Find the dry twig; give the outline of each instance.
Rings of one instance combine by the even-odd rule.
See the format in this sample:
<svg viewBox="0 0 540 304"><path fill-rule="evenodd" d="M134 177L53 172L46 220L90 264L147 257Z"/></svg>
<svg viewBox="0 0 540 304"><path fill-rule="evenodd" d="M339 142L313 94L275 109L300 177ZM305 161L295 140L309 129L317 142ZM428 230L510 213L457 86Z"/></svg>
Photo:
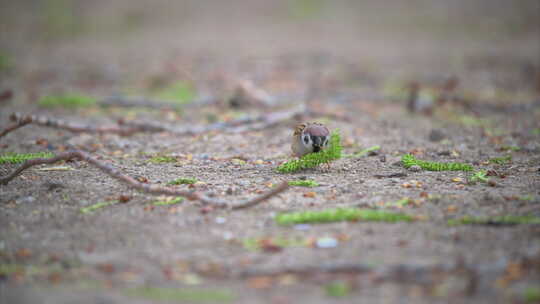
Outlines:
<svg viewBox="0 0 540 304"><path fill-rule="evenodd" d="M284 182L277 187L262 195L254 198L240 201L236 203L232 204L223 200L212 198L202 193L194 191L186 191L173 189L156 185L142 183L133 178L122 173L117 169L103 162L83 151L79 150L69 151L50 158L40 158L27 161L10 174L4 177L0 178L0 185L6 185L23 171L33 166L44 164L51 164L63 160L65 161L73 159L77 159L88 162L110 176L121 181L131 187L146 193L174 196L180 196L185 197L190 200L197 200L204 204L223 208L240 209L251 207L256 205L284 191L288 188L288 183Z"/></svg>
<svg viewBox="0 0 540 304"><path fill-rule="evenodd" d="M78 133L84 132L93 133L113 133L127 136L137 132L155 132L155 130L143 127L142 126L138 127L123 128L114 126L106 127L95 127L87 125L78 124L66 122L62 120L54 119L48 117L33 115L23 115L19 113L14 113L10 115L10 120L15 121L17 127L13 128L13 127L7 129L2 132L2 136L14 130L27 124L34 124L49 127L67 130L68 131Z"/></svg>
<svg viewBox="0 0 540 304"><path fill-rule="evenodd" d="M0 133L0 138L15 130L28 124L31 123L31 119L28 117L22 117L19 119L17 119L15 123L8 127Z"/></svg>

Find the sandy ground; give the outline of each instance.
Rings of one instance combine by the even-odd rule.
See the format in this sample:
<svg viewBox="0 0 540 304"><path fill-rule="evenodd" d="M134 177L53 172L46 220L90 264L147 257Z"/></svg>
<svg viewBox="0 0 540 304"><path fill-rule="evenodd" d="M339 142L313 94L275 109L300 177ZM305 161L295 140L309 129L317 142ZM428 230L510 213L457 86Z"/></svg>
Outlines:
<svg viewBox="0 0 540 304"><path fill-rule="evenodd" d="M474 1L418 1L388 5L369 3L302 1L212 3L147 1L88 2L50 1L39 4L28 2L2 3L1 53L11 63L0 71L0 91L11 90L15 97L0 102L0 127L8 126L10 112L39 114L85 124L104 125L123 119L186 127L292 108L305 100L322 115L301 118L322 121L341 132L346 154L376 145L382 148L372 155L336 160L329 169L318 168L291 174L276 173L276 166L289 158L291 130L298 121L288 120L266 129L235 134L218 131L195 135L137 133L131 136L83 134L29 125L0 138L0 152L58 152L74 146L90 152L129 175L163 185L178 177L194 177L201 182L191 187L232 202L257 195L283 180L312 179L321 184L314 188L294 187L256 207L235 211L207 208L189 200L173 206L151 206L160 198L133 190L82 161L31 168L10 183L0 187L0 303L152 303L159 300L149 290L168 288L191 292L195 297L177 295L164 302L303 303L534 303L540 280L540 229L538 225L447 225L447 220L465 216L540 215L540 8L536 1ZM99 98L113 95L156 96L151 92L178 82L194 86L198 100L179 111L142 108L100 107L68 109L39 106L39 97L74 92ZM357 207L407 213L419 219L409 223L348 222L279 227L273 219L280 212L321 210L336 207ZM433 115L408 112L402 88L415 81L425 88L438 88L451 76L460 80L454 94L469 101L469 109L456 102L433 108ZM470 173L406 170L398 161L405 152L427 160L470 163L478 170L495 170L490 183L467 184ZM250 80L278 100L273 106L232 108L226 103L240 79ZM268 241L300 240L294 245L257 250L246 245L251 240ZM80 209L99 202L115 200L122 194L132 199L84 215ZM317 248L317 241L327 236L339 242L330 248ZM329 283L349 290L337 298L327 292ZM176 156L175 162L154 163L149 160L156 155ZM511 155L511 161L501 164L489 163L490 158ZM407 197L414 202L399 208L390 204ZM356 271L324 272L339 265ZM66 165L69 170L45 171L39 169ZM17 166L0 165L2 176ZM403 172L399 177L375 177Z"/></svg>

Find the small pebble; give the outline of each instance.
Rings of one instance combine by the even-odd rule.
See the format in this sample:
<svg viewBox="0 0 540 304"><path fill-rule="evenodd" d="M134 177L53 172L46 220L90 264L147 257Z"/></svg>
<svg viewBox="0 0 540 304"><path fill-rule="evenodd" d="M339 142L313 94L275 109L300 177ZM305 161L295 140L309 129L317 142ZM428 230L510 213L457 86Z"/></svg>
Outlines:
<svg viewBox="0 0 540 304"><path fill-rule="evenodd" d="M417 165L414 165L410 167L409 170L414 172L418 172L422 170L422 168L421 167Z"/></svg>
<svg viewBox="0 0 540 304"><path fill-rule="evenodd" d="M293 227L295 228L293 229L302 231L309 230L311 227L311 225L307 224L298 224Z"/></svg>
<svg viewBox="0 0 540 304"><path fill-rule="evenodd" d="M338 241L334 238L330 237L323 237L316 240L316 247L319 248L334 248L338 245Z"/></svg>
<svg viewBox="0 0 540 304"><path fill-rule="evenodd" d="M428 139L433 142L438 142L444 139L446 136L441 130L437 129L432 129L428 136Z"/></svg>
<svg viewBox="0 0 540 304"><path fill-rule="evenodd" d="M218 224L222 224L226 223L226 218L222 217L216 217L215 222Z"/></svg>

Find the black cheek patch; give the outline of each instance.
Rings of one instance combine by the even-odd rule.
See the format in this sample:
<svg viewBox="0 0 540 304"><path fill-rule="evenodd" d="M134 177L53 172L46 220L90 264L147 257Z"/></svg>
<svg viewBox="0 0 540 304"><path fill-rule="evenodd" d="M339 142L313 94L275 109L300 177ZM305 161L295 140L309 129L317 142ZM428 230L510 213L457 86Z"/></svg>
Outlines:
<svg viewBox="0 0 540 304"><path fill-rule="evenodd" d="M309 138L306 136L304 136L303 139L304 143L307 144L309 143Z"/></svg>

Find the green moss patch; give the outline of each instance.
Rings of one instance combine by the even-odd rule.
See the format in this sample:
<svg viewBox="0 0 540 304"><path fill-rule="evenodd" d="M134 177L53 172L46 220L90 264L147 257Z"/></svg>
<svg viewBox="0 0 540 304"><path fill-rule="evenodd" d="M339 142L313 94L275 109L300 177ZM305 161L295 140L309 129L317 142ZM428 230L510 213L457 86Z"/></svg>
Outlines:
<svg viewBox="0 0 540 304"><path fill-rule="evenodd" d="M486 183L489 181L489 177L487 177L487 172L484 170L480 170L472 175L469 179L469 182L474 183L478 182L482 182Z"/></svg>
<svg viewBox="0 0 540 304"><path fill-rule="evenodd" d="M174 198L167 200L156 201L152 203L152 205L157 206L172 205L180 203L185 199L181 197L176 197L178 198Z"/></svg>
<svg viewBox="0 0 540 304"><path fill-rule="evenodd" d="M505 164L512 161L512 156L510 155L505 155L507 156L493 158L489 159L489 162L494 164L498 164L500 165Z"/></svg>
<svg viewBox="0 0 540 304"><path fill-rule="evenodd" d="M184 82L177 82L156 92L155 95L157 98L162 99L168 101L179 103L179 104L188 103L195 99L196 95L196 91L191 84Z"/></svg>
<svg viewBox="0 0 540 304"><path fill-rule="evenodd" d="M292 180L287 183L291 186L292 186L311 187L316 187L320 185L315 181L313 180Z"/></svg>
<svg viewBox="0 0 540 304"><path fill-rule="evenodd" d="M415 165L417 165L426 170L433 171L471 171L474 169L471 165L463 163L448 163L425 161L416 159L413 155L409 154L402 155L401 162L405 168L409 168Z"/></svg>
<svg viewBox="0 0 540 304"><path fill-rule="evenodd" d="M148 160L152 163L173 163L177 161L177 158L172 156L163 155L159 155L151 158Z"/></svg>
<svg viewBox="0 0 540 304"><path fill-rule="evenodd" d="M207 303L220 302L231 302L235 299L232 291L225 289L204 289L200 288L196 289L192 288L179 288L145 287L138 288L131 288L124 290L124 293L129 296L142 298L154 301L187 302Z"/></svg>
<svg viewBox="0 0 540 304"><path fill-rule="evenodd" d="M527 303L539 303L540 301L540 287L528 287L524 290L523 294L524 298Z"/></svg>
<svg viewBox="0 0 540 304"><path fill-rule="evenodd" d="M342 297L347 296L350 292L350 286L346 282L340 281L335 281L325 286L325 290L327 295L331 297Z"/></svg>
<svg viewBox="0 0 540 304"><path fill-rule="evenodd" d="M388 212L376 210L349 208L340 208L336 209L330 209L319 211L312 211L300 212L284 213L277 215L275 219L278 224L282 225L286 225L306 223L324 223L346 221L371 221L388 222L413 221L414 217L405 214Z"/></svg>
<svg viewBox="0 0 540 304"><path fill-rule="evenodd" d="M167 183L167 185L174 185L191 184L195 184L198 180L194 178L177 178Z"/></svg>
<svg viewBox="0 0 540 304"><path fill-rule="evenodd" d="M46 96L41 98L38 103L40 106L47 107L57 107L70 108L85 107L92 106L97 104L97 100L95 98L87 96L74 94L64 94L66 95L50 96Z"/></svg>
<svg viewBox="0 0 540 304"><path fill-rule="evenodd" d="M81 208L80 211L81 213L86 214L91 213L99 209L116 204L119 201L113 200L115 201L111 201L101 202L91 205L87 207Z"/></svg>
<svg viewBox="0 0 540 304"><path fill-rule="evenodd" d="M299 159L289 161L284 163L277 167L277 171L281 173L288 173L293 172L304 169L317 167L321 164L330 162L341 158L342 149L340 136L337 130L331 133L331 135L329 147L317 153L310 153L304 156Z"/></svg>
<svg viewBox="0 0 540 304"><path fill-rule="evenodd" d="M2 53L0 53L0 71L8 70L12 68L13 65L12 64L10 57Z"/></svg>
<svg viewBox="0 0 540 304"><path fill-rule="evenodd" d="M448 224L452 226L459 225L506 225L529 224L540 224L540 217L532 216L527 216L505 215L507 216L487 217L478 217L466 216L461 218L448 220Z"/></svg>
<svg viewBox="0 0 540 304"><path fill-rule="evenodd" d="M39 152L35 153L7 153L0 156L0 164L14 164L21 163L28 160L39 158L49 158L54 156L54 154L50 152Z"/></svg>

